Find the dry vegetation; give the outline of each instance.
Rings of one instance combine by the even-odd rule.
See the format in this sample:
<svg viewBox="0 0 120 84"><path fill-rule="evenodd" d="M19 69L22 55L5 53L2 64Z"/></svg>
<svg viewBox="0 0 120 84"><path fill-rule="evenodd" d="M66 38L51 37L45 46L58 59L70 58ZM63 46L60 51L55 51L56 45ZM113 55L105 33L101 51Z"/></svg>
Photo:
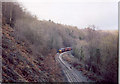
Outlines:
<svg viewBox="0 0 120 84"><path fill-rule="evenodd" d="M102 76L104 80L102 81L111 82L117 82L118 80L118 75L117 77L118 71L118 31L109 32L97 31L90 29L88 29L84 32L86 32L86 36L85 36L83 41L79 41L79 44L75 47L73 51L73 55L77 57L77 58L86 65L83 66L87 69L85 70L91 71L98 75Z"/></svg>
<svg viewBox="0 0 120 84"><path fill-rule="evenodd" d="M37 21L36 19L22 11L18 4L14 3L3 3L3 15L2 35L3 33L2 40L2 71L2 81L5 82L61 82L63 81L60 68L57 65L55 60L54 57L56 54L56 50L54 49L46 49L48 48L44 45L42 44L44 43L42 35L41 37L39 33L40 32L36 33L38 31L31 30L30 27L34 27L29 23L27 23L29 20L29 19L34 21L34 19ZM19 15L23 17L14 19L15 22L12 21L14 17L15 15L15 17L19 17ZM25 19L27 19L26 23L24 22L22 22L23 20L25 21ZM17 27L18 22L21 26ZM20 12L21 10L21 13L16 13L17 11ZM11 19L11 22L9 22L9 19ZM23 23L25 24L23 25L22 25ZM15 9L18 8L17 10ZM9 11L10 10L12 11ZM13 15L14 13L14 16ZM35 24L34 25L35 27Z"/></svg>
<svg viewBox="0 0 120 84"><path fill-rule="evenodd" d="M46 74L48 74L46 78L46 81L60 81L63 79L54 79L60 75L60 71L58 66L58 68L53 70L54 66L50 66L52 64L56 66L54 57L56 50L62 47L66 47L70 46L73 47L73 53L72 53L78 60L84 64L83 66L87 71L91 71L95 74L102 76L103 80L101 81L112 82L117 82L118 78L118 31L105 31L95 30L95 26L90 27L85 29L79 29L76 27L65 25L55 23L51 20L47 21L41 21L36 18L36 17L31 15L20 7L18 3L12 3L8 2L10 3L4 3L2 4L2 8L3 18L2 16L3 24L3 53L3 80L6 81L11 81L10 78L14 77L13 76L9 78L8 79L7 71L4 70L8 70L11 71L15 68L12 69L9 67L13 65L15 67L17 66L22 67L23 64L24 68L28 67L25 65L26 61L24 61L26 58L32 65L33 63L34 68L32 69L38 70L34 75L39 76L41 75L37 74L38 72L39 74L39 66L37 65L40 65L44 73L45 68L46 70L47 68ZM36 79L35 78L31 79L25 79L20 73L24 72L19 68L14 72L24 79L22 81L26 80L27 81L40 81ZM19 62L15 65L13 60L17 59L16 61L23 58L22 57L24 56L24 60L22 60L24 62ZM21 55L16 55L14 59L14 55L10 53L15 53L13 52L17 50L17 52ZM14 79L12 81L16 81L20 79ZM26 72L22 74L26 76ZM40 77L38 77L42 80L44 79ZM12 48L15 50L10 50ZM29 66L29 68L32 68L32 67ZM55 72L54 74L53 76L53 72ZM9 33L12 32L14 33ZM11 46L14 45L13 47ZM51 53L52 55L49 54ZM47 60L50 59L52 60Z"/></svg>

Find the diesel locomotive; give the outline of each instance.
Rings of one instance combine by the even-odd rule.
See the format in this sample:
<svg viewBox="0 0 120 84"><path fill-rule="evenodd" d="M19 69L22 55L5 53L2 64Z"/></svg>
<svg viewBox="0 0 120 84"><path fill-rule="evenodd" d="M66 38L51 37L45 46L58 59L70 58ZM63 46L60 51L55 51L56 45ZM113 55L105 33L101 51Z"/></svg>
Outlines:
<svg viewBox="0 0 120 84"><path fill-rule="evenodd" d="M58 51L58 53L62 53L67 51L71 51L73 49L71 47L67 47L65 48L60 48Z"/></svg>

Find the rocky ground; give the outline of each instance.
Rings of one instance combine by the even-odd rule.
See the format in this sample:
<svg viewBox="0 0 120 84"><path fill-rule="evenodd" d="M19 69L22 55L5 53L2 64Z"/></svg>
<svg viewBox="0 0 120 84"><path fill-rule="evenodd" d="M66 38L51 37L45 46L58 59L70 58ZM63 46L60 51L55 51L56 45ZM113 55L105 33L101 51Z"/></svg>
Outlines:
<svg viewBox="0 0 120 84"><path fill-rule="evenodd" d="M17 39L16 36L16 31L12 28L7 25L6 25L2 27L2 34L3 32L2 41L2 81L5 82L52 82L61 81L63 80L62 77L60 68L58 67L56 62L55 61L54 57L56 53L56 51L55 50L51 50L51 54L50 52L47 56L44 56L39 53L33 54L36 52L33 52L31 45L28 41L24 40Z"/></svg>

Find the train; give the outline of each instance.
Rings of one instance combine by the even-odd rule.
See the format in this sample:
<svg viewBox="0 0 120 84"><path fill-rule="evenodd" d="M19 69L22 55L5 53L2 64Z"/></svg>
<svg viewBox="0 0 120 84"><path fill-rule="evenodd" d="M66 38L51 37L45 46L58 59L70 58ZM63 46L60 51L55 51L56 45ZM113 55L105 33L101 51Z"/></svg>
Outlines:
<svg viewBox="0 0 120 84"><path fill-rule="evenodd" d="M62 53L67 51L71 51L72 49L72 47L67 47L65 48L60 48L58 51L58 53Z"/></svg>

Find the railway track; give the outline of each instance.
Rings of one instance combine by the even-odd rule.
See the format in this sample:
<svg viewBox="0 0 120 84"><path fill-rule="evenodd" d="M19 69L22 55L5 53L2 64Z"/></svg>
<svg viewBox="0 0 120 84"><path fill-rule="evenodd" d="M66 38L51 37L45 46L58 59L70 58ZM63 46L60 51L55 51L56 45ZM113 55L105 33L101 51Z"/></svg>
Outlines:
<svg viewBox="0 0 120 84"><path fill-rule="evenodd" d="M62 55L68 52L63 52L65 53L57 54L56 58L56 62L57 60L59 62L66 77L68 82L86 82L88 80L84 78L83 77L78 75L73 67L72 69L71 69L69 64L65 61L62 59Z"/></svg>

